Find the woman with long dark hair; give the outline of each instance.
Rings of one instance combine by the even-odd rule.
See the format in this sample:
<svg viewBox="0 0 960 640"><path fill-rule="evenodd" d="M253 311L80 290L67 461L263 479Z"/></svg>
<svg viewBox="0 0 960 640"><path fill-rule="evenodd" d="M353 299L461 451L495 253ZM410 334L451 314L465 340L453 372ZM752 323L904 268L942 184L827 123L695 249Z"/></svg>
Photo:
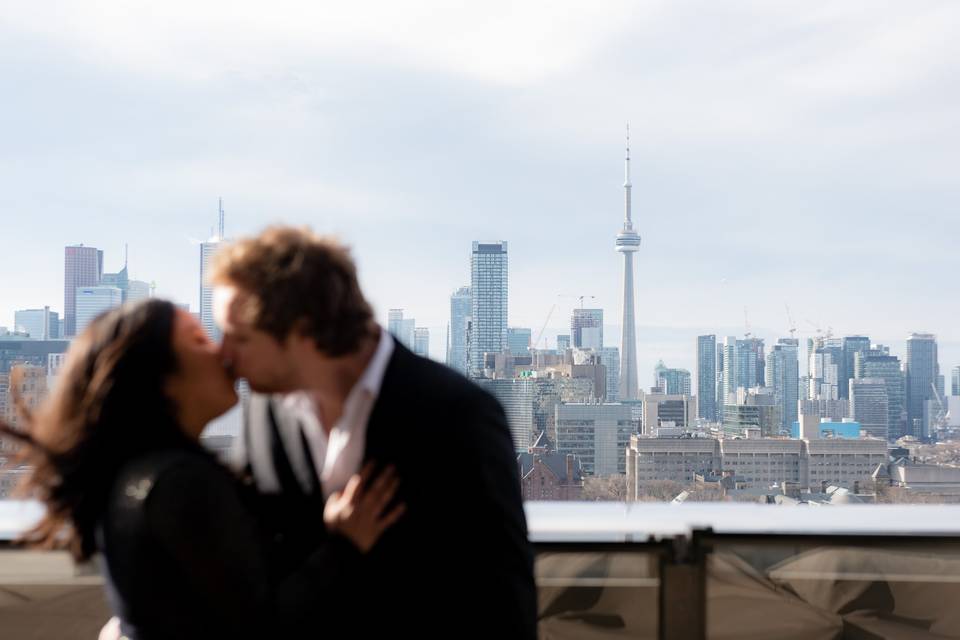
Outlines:
<svg viewBox="0 0 960 640"><path fill-rule="evenodd" d="M369 468L328 500L322 516L328 532L296 571L278 575L270 565L260 531L245 505L243 488L236 477L198 444L203 427L237 403L234 383L199 323L189 314L164 301L152 300L110 311L94 320L71 346L54 392L36 412L26 417L27 428L21 432L0 423L0 431L22 442L21 459L33 467L21 490L45 504L45 516L24 537L25 542L47 548L68 548L78 561L102 551L110 599L124 635L134 639L274 636L319 607L335 610L337 598L346 596L351 566L401 514L402 506L387 509L397 489L397 480L390 469L373 479Z"/></svg>

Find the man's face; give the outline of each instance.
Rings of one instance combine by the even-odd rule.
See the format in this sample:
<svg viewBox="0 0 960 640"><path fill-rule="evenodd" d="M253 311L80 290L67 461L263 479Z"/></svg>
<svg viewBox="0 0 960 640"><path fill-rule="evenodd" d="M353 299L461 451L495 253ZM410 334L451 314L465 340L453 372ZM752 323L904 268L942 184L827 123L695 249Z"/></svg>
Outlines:
<svg viewBox="0 0 960 640"><path fill-rule="evenodd" d="M235 377L246 379L252 390L262 393L284 393L298 389L295 351L290 340L282 343L273 336L255 327L246 312L249 294L231 286L217 286L214 290L214 318L224 334L221 349L222 358Z"/></svg>

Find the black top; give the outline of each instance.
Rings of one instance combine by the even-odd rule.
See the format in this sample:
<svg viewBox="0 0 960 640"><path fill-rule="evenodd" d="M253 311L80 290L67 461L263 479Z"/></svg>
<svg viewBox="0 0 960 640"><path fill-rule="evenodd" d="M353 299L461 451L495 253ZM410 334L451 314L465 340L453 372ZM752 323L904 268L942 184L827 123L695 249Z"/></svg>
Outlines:
<svg viewBox="0 0 960 640"><path fill-rule="evenodd" d="M359 637L474 637L535 639L537 604L533 570L533 554L528 541L515 450L503 410L495 398L450 368L419 357L397 342L368 423L365 461L395 465L400 481L399 498L408 506L403 517L357 565L356 577L361 598L351 600L334 615ZM284 495L298 495L301 491L293 479L283 484ZM293 544L285 546L289 554L297 555ZM247 424L247 428L264 428L262 424ZM252 420L272 420L268 414Z"/></svg>
<svg viewBox="0 0 960 640"><path fill-rule="evenodd" d="M284 637L284 633L295 633L296 620L305 620L306 613L295 610L306 603L314 612L319 604L336 608L338 600L349 592L350 567L361 554L344 538L321 535L294 574L279 576L269 558L270 543L264 540L242 497L242 489L230 472L201 450L180 449L155 452L127 463L116 480L100 532L100 544L105 559L109 595L126 635L137 640L160 638L251 638ZM287 508L302 512L303 504Z"/></svg>

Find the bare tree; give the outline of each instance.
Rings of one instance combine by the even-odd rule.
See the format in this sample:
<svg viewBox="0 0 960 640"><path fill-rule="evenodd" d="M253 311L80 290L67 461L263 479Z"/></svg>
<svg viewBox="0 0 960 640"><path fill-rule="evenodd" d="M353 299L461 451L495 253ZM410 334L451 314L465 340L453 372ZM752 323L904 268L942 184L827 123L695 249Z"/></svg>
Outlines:
<svg viewBox="0 0 960 640"><path fill-rule="evenodd" d="M647 501L656 501L667 502L672 500L685 488L679 483L668 480L656 480L642 483L638 489L638 500Z"/></svg>
<svg viewBox="0 0 960 640"><path fill-rule="evenodd" d="M626 475L612 475L610 476L593 476L585 478L582 494L582 499L586 501L626 501L627 495Z"/></svg>

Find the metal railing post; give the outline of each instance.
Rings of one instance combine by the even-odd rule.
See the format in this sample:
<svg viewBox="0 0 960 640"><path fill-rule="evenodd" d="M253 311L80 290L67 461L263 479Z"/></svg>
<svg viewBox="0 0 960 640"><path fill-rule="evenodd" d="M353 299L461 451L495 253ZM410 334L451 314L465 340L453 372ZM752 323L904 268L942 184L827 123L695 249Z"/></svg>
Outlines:
<svg viewBox="0 0 960 640"><path fill-rule="evenodd" d="M695 532L691 538L681 535L674 537L668 551L661 556L659 604L659 639L664 640L706 640L706 553Z"/></svg>

